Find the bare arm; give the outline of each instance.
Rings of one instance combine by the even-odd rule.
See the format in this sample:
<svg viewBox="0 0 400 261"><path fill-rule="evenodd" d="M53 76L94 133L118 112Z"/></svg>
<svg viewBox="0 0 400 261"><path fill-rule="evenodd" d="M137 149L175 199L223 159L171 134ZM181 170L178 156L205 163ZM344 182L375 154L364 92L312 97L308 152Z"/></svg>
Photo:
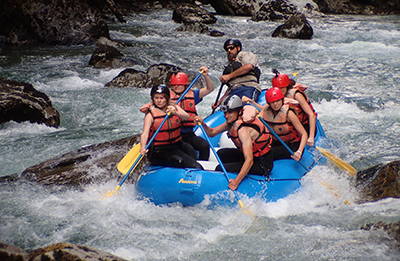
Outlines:
<svg viewBox="0 0 400 261"><path fill-rule="evenodd" d="M182 119L185 120L189 119L189 114L185 111L178 105L174 104L170 105L168 105L167 109L167 113L171 113L176 115Z"/></svg>
<svg viewBox="0 0 400 261"><path fill-rule="evenodd" d="M304 97L301 93L297 93L295 96L295 98L299 103L304 112L308 115L309 119L309 136L307 142L307 143L309 146L313 146L314 144L314 139L316 127L316 118L315 114L308 103Z"/></svg>
<svg viewBox="0 0 400 261"><path fill-rule="evenodd" d="M242 150L244 157L245 160L236 178L229 181L229 185L228 185L231 190L236 190L241 182L245 177L246 176L253 165L254 161L253 154L252 141L251 137L249 133L249 128L247 127L243 127L238 131L238 135L242 145Z"/></svg>
<svg viewBox="0 0 400 261"><path fill-rule="evenodd" d="M204 66L200 67L200 70L204 76L206 83L206 88L201 88L199 92L200 99L201 98L202 98L209 94L213 91L215 87L214 84L208 74L208 67Z"/></svg>
<svg viewBox="0 0 400 261"><path fill-rule="evenodd" d="M308 136L306 131L303 126L299 120L297 116L293 111L289 111L288 116L289 121L292 123L296 130L299 134L301 138L300 144L298 149L291 157L297 161L300 160L306 144Z"/></svg>
<svg viewBox="0 0 400 261"><path fill-rule="evenodd" d="M255 68L253 64L244 64L239 68L231 73L220 76L220 81L224 83L228 82L228 81L241 75L246 74Z"/></svg>
<svg viewBox="0 0 400 261"><path fill-rule="evenodd" d="M142 133L140 137L141 153L143 156L146 152L145 146L146 147L149 136L150 128L153 122L153 118L151 114L149 113L147 113L144 118L143 128Z"/></svg>

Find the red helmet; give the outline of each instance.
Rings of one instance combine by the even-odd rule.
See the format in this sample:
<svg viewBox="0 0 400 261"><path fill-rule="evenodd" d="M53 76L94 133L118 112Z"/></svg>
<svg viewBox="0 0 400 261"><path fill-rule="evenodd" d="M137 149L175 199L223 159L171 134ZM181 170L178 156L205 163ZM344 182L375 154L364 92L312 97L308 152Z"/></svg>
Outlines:
<svg viewBox="0 0 400 261"><path fill-rule="evenodd" d="M169 85L187 85L189 82L188 75L186 73L182 72L177 72L179 73L173 74L171 75L169 83L171 84Z"/></svg>
<svg viewBox="0 0 400 261"><path fill-rule="evenodd" d="M279 88L275 87L268 89L265 95L266 101L269 103L273 103L271 102L277 101L284 98L284 96L282 92Z"/></svg>
<svg viewBox="0 0 400 261"><path fill-rule="evenodd" d="M284 88L289 86L292 82L288 75L284 74L278 74L272 78L272 87Z"/></svg>

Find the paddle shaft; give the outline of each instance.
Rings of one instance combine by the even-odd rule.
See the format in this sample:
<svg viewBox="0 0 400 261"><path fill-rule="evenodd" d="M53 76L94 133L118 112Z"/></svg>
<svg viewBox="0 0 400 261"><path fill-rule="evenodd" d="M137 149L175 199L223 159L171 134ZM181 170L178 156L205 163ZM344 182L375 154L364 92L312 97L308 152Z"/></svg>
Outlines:
<svg viewBox="0 0 400 261"><path fill-rule="evenodd" d="M140 153L138 157L132 165L121 181L119 182L118 186L120 187L126 180L130 174L136 167L140 161L143 157L143 153ZM160 125L150 139L146 145L145 150L147 150L150 146L169 117L171 113L167 113ZM201 73L199 72L179 98L176 102L175 104L179 104L179 103L193 86L201 76Z"/></svg>
<svg viewBox="0 0 400 261"><path fill-rule="evenodd" d="M211 149L213 153L221 167L226 178L229 184L229 178L226 170L220 158L214 148L203 126L202 126L200 122L198 125L210 146ZM238 196L237 191L233 190L236 200L239 201L239 197Z"/></svg>
<svg viewBox="0 0 400 261"><path fill-rule="evenodd" d="M215 101L214 106L216 106L220 97L224 84L223 82L220 87ZM213 108L212 113L214 113L216 108Z"/></svg>

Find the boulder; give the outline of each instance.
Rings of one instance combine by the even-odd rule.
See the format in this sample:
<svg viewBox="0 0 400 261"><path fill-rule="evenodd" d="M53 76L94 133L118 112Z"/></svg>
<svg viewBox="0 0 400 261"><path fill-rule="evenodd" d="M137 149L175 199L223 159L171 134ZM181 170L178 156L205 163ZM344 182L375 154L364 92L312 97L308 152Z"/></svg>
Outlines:
<svg viewBox="0 0 400 261"><path fill-rule="evenodd" d="M138 63L132 60L133 59L124 58L124 55L114 47L109 45L97 44L97 46L89 61L89 65L90 65L96 68L116 68L135 66Z"/></svg>
<svg viewBox="0 0 400 261"><path fill-rule="evenodd" d="M234 15L243 16L253 16L260 8L265 2L264 0L251 0L253 1L245 0L213 0L215 1L210 1L211 6L215 9L216 13L222 15L229 15L236 16Z"/></svg>
<svg viewBox="0 0 400 261"><path fill-rule="evenodd" d="M5 243L1 242L0 243L0 260L5 261L23 261L28 260L28 253L21 249L15 246L9 245Z"/></svg>
<svg viewBox="0 0 400 261"><path fill-rule="evenodd" d="M293 5L289 4L287 1L283 0L275 0L277 1L268 2L262 5L258 11L256 11L252 18L253 21L268 21L285 20L287 19L291 16L298 13L298 12L297 8Z"/></svg>
<svg viewBox="0 0 400 261"><path fill-rule="evenodd" d="M0 242L0 260L5 261L40 261L44 260L49 261L70 261L74 260L78 261L89 260L104 260L123 261L126 260L111 254L94 248L81 245L74 244L68 243L58 243L47 246L40 248L27 252L17 247Z"/></svg>
<svg viewBox="0 0 400 261"><path fill-rule="evenodd" d="M19 122L28 121L34 123L43 123L51 127L59 127L60 123L60 116L58 111L53 107L49 97L45 94L35 89L31 84L17 81L0 78L0 124L9 121L14 121Z"/></svg>
<svg viewBox="0 0 400 261"><path fill-rule="evenodd" d="M115 179L119 176L116 167L117 164L131 148L134 143L138 141L138 136L134 136L117 140L94 145L86 146L79 149L54 158L28 168L22 172L20 179L23 179L44 185L54 185L66 187L73 187L82 188L86 185L94 182L99 183ZM134 171L141 171L139 167ZM130 178L132 178L137 175L131 175Z"/></svg>
<svg viewBox="0 0 400 261"><path fill-rule="evenodd" d="M64 45L79 44L91 44L97 39L102 36L109 37L109 30L104 18L106 13L110 11L119 21L123 21L122 15L115 4L114 0L81 0L59 1L35 0L13 1L15 0L4 0L0 2L0 34L6 37L7 43L11 45L32 44L60 44Z"/></svg>
<svg viewBox="0 0 400 261"><path fill-rule="evenodd" d="M313 0L318 6L320 11L324 13L331 14L348 14L371 15L391 15L400 14L400 0Z"/></svg>
<svg viewBox="0 0 400 261"><path fill-rule="evenodd" d="M313 30L311 26L308 22L304 14L300 14L298 15L294 15L288 19L285 23L277 27L272 34L272 37L278 37L294 39L312 39L313 34Z"/></svg>
<svg viewBox="0 0 400 261"><path fill-rule="evenodd" d="M389 197L400 198L400 160L394 161L387 164L380 164L359 172L357 174L355 185L359 192L360 202L367 202L380 200Z"/></svg>
<svg viewBox="0 0 400 261"><path fill-rule="evenodd" d="M168 64L162 63L160 64L156 64L149 67L146 72L140 71L130 68L124 70L117 76L112 80L105 85L107 87L112 87L123 88L127 87L148 88L162 84L166 84L166 80L169 74L173 72L181 71L181 68Z"/></svg>
<svg viewBox="0 0 400 261"><path fill-rule="evenodd" d="M178 6L174 9L172 17L173 20L178 23L189 24L199 23L204 24L214 24L217 20L217 18L212 14L211 14L206 10L196 5L187 3Z"/></svg>

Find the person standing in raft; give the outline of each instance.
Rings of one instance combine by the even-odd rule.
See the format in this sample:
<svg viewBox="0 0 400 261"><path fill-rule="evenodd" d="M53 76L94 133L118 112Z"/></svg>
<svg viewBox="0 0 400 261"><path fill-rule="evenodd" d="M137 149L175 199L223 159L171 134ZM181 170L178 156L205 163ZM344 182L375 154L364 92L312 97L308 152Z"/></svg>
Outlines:
<svg viewBox="0 0 400 261"><path fill-rule="evenodd" d="M224 44L224 49L227 55L228 63L224 70L223 75L219 77L222 84L227 84L228 88L224 95L216 103L212 105L213 110L217 107L229 96L236 95L241 98L244 96L256 101L261 92L259 81L261 72L258 66L258 60L256 55L252 52L242 51L242 45L240 41L236 39L227 39ZM243 109L243 121L248 122L254 120L257 114L257 109L250 105L245 105Z"/></svg>
<svg viewBox="0 0 400 261"><path fill-rule="evenodd" d="M271 148L272 137L268 130L260 120L256 116L252 122L245 123L242 118L243 106L240 96L234 95L228 97L220 107L223 112L226 120L223 124L213 128L208 127L199 117L196 120L202 123L208 135L212 137L224 131L228 131L228 136L233 142L237 148L224 148L219 150L218 154L226 170L229 172L239 173L236 178L230 180L228 185L231 190L236 190L241 182L248 173L259 175L268 175L273 166L273 159L269 152ZM222 171L222 167L218 165L215 170Z"/></svg>
<svg viewBox="0 0 400 261"><path fill-rule="evenodd" d="M183 142L180 130L181 124L181 120L185 120L189 118L189 115L182 108L175 104L170 104L170 90L164 85L154 86L151 90L151 97L153 105L149 109L144 118L143 130L140 138L141 154L145 156L146 152L149 160L152 165L156 165L183 168L198 168L202 169L202 167L195 159L195 152L191 146ZM146 151L146 144L158 128L168 113L171 114L164 124L155 138L148 151Z"/></svg>
<svg viewBox="0 0 400 261"><path fill-rule="evenodd" d="M265 106L261 113L263 118L283 141L295 152L292 156L287 150L278 140L274 140L272 146L272 154L274 160L288 158L292 158L297 161L300 160L306 144L308 136L306 131L296 115L288 104L284 104L284 96L280 88L274 87L267 90L266 95L266 100L269 106Z"/></svg>
<svg viewBox="0 0 400 261"><path fill-rule="evenodd" d="M280 88L284 96L295 100L299 103L296 104L291 102L290 106L293 110L306 130L308 135L307 145L314 146L314 140L316 128L316 113L308 97L304 91L308 88L305 86L300 84L296 84L296 82L288 77L288 75L284 74L280 74L275 68L272 72L276 74L272 79L272 87L276 87Z"/></svg>
<svg viewBox="0 0 400 261"><path fill-rule="evenodd" d="M191 145L195 150L199 152L198 160L208 160L209 158L210 150L208 142L202 138L194 134L193 129L196 124L194 120L197 115L196 104L202 101L202 98L211 93L214 89L214 85L211 79L208 74L208 67L202 66L199 71L204 75L205 80L206 84L206 88L191 90L184 97L178 105L189 114L189 119L182 121L181 133L182 135L183 141ZM175 102L179 99L181 95L186 89L189 84L188 75L183 72L178 72L170 76L169 85L171 92L171 101Z"/></svg>

